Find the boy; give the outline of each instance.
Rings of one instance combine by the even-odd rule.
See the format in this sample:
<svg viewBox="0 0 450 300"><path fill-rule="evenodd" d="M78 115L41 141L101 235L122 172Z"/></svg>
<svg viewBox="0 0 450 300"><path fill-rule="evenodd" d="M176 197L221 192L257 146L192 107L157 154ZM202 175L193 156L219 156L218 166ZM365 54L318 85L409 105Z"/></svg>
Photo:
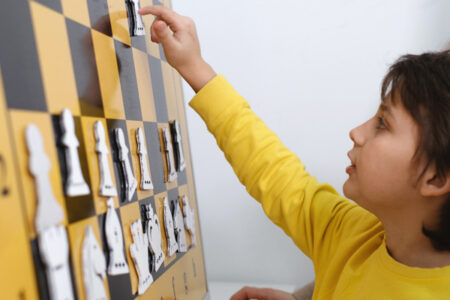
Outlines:
<svg viewBox="0 0 450 300"><path fill-rule="evenodd" d="M383 82L380 107L375 116L349 133L355 147L348 153L351 163L346 172L350 175L343 188L344 195L357 203L353 203L342 197L329 184L321 184L306 172L304 166L295 154L291 153L250 109L247 103L231 86L222 75L217 76L212 68L202 59L194 23L188 18L181 16L166 8L152 6L141 9L140 14L152 14L157 17L151 27L152 40L163 45L167 60L178 71L197 93L190 104L202 117L239 178L253 197L261 203L265 213L291 237L296 244L314 263L316 278L313 299L450 299L450 52L431 53L418 56L408 55L401 58L390 69ZM233 296L233 300L254 298L261 299L293 299L290 294L271 290L270 294L261 294L261 290L246 288Z"/></svg>

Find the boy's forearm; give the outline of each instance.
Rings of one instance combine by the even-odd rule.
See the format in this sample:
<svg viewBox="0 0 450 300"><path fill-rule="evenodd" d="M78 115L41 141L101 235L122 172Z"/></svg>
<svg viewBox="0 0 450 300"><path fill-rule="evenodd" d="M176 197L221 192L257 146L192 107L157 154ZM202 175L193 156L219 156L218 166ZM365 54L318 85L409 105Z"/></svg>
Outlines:
<svg viewBox="0 0 450 300"><path fill-rule="evenodd" d="M206 61L200 60L202 61L196 61L191 64L186 66L182 66L177 69L180 74L192 88L196 93L212 79L217 75L210 65L205 62Z"/></svg>

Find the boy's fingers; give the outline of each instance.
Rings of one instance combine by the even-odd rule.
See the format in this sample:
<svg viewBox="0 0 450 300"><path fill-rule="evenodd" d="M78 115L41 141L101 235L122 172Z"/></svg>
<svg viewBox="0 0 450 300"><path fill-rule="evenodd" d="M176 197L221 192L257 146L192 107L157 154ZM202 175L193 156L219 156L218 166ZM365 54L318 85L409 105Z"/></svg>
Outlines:
<svg viewBox="0 0 450 300"><path fill-rule="evenodd" d="M148 6L144 7L139 10L139 14L144 15L151 14L156 16L160 19L164 21L173 31L177 31L180 27L180 22L181 22L180 18L181 16L176 13L168 8L167 8L163 6Z"/></svg>
<svg viewBox="0 0 450 300"><path fill-rule="evenodd" d="M159 43L160 41L163 45L163 46L167 45L169 46L174 43L174 38L170 31L169 31L168 27L166 23L160 20L156 20L152 27L152 30L153 28L152 34L154 33Z"/></svg>
<svg viewBox="0 0 450 300"><path fill-rule="evenodd" d="M232 300L241 300L254 299L263 300L267 299L265 293L264 289L257 288L251 287L244 287L236 293L229 299Z"/></svg>

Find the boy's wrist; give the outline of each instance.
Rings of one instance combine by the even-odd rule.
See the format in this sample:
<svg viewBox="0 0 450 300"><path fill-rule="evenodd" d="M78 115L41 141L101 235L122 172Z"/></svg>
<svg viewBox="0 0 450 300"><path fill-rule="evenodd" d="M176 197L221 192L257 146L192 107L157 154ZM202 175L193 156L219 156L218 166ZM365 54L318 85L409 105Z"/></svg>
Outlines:
<svg viewBox="0 0 450 300"><path fill-rule="evenodd" d="M192 88L196 93L205 85L212 79L217 75L210 65L201 58L189 64L181 66L177 69L180 74Z"/></svg>

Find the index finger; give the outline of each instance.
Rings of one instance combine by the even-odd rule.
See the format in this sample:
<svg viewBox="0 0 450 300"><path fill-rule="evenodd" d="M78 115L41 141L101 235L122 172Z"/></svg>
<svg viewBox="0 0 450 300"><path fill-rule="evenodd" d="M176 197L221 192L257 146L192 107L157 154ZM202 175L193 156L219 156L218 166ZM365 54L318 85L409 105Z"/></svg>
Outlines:
<svg viewBox="0 0 450 300"><path fill-rule="evenodd" d="M142 8L137 12L141 15L144 15L151 14L157 17L161 20L165 22L172 30L177 30L180 26L180 18L182 17L170 9L163 6L147 6Z"/></svg>

